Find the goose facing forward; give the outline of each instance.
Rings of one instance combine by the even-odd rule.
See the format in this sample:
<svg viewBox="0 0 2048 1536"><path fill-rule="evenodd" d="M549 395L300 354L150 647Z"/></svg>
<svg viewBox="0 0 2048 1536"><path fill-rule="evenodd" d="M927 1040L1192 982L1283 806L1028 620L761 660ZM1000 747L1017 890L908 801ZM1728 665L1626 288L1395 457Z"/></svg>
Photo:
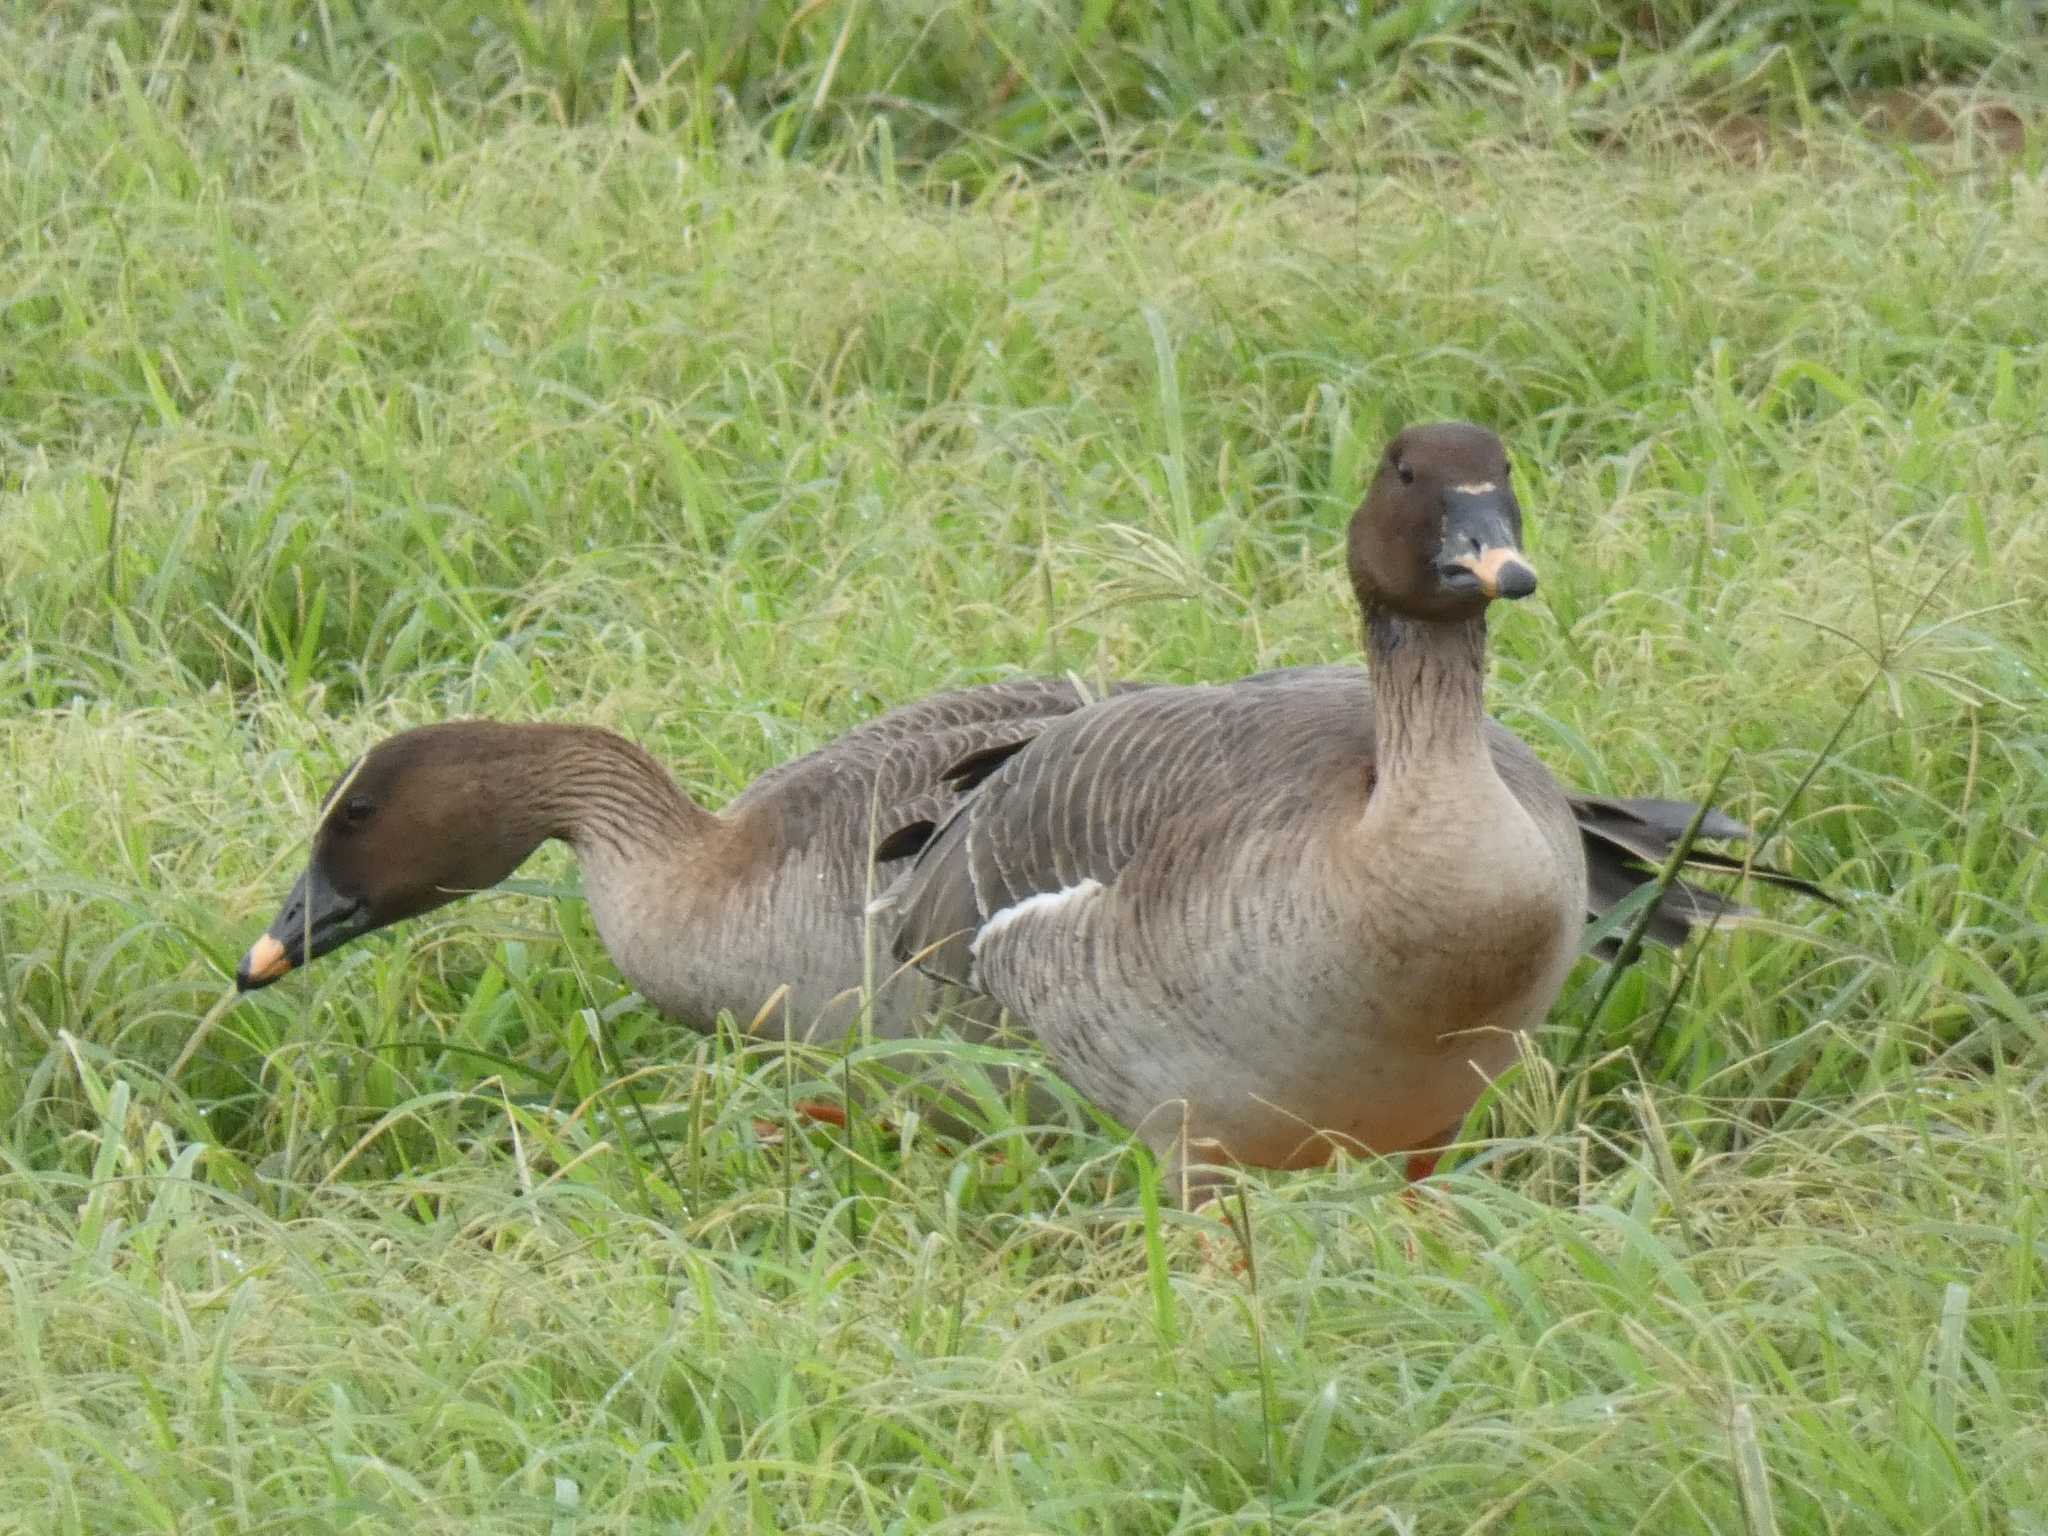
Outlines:
<svg viewBox="0 0 2048 1536"><path fill-rule="evenodd" d="M1477 425L1412 426L1391 441L1348 532L1348 572L1364 618L1370 683L1353 668L1309 667L1216 687L1164 687L1128 694L1053 721L991 774L935 834L881 905L892 916L895 953L1011 1009L1076 1089L1139 1133L1160 1154L1181 1199L1200 1193L1189 1166L1227 1161L1287 1169L1326 1162L1334 1145L1413 1155L1410 1174L1420 1177L1491 1078L1516 1058L1518 1037L1544 1019L1574 962L1588 910L1587 851L1611 863L1591 824L1630 803L1573 802L1530 750L1482 709L1487 608L1536 590L1502 442Z"/></svg>

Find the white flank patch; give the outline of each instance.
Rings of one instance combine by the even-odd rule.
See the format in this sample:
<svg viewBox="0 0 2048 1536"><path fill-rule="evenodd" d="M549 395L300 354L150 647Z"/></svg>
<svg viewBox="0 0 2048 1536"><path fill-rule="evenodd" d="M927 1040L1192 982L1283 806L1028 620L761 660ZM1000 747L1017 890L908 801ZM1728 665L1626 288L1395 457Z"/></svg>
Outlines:
<svg viewBox="0 0 2048 1536"><path fill-rule="evenodd" d="M1103 888L1100 882L1092 878L1088 878L1075 885L1053 892L1038 893L997 912L981 928L970 945L970 955L977 957L981 946L1005 928L1029 913L1050 911L1073 901L1083 900L1100 892Z"/></svg>
<svg viewBox="0 0 2048 1536"><path fill-rule="evenodd" d="M1449 488L1462 494L1475 496L1489 494L1497 490L1496 482L1489 481L1476 483L1456 484Z"/></svg>

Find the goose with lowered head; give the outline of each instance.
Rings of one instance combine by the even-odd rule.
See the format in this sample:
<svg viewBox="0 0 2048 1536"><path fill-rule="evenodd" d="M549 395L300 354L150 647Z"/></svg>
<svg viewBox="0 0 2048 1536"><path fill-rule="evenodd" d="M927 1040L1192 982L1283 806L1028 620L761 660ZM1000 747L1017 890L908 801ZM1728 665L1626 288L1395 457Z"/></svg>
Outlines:
<svg viewBox="0 0 2048 1536"><path fill-rule="evenodd" d="M308 860L267 932L250 948L236 972L242 990L264 987L356 938L499 884L549 838L567 842L578 857L596 930L621 972L658 1010L708 1029L723 1012L774 1037L831 1039L857 1019L864 982L873 975L872 1029L883 1039L913 1034L941 1002L931 981L871 960L864 908L876 878L916 849L902 834L878 852L873 833L944 818L959 796L943 774L964 758L1016 745L1085 698L1067 679L1016 679L937 695L884 714L812 753L767 772L717 814L696 805L644 749L613 733L588 726L467 720L424 725L381 741L346 771L324 800ZM780 1006L762 1009L785 986Z"/></svg>

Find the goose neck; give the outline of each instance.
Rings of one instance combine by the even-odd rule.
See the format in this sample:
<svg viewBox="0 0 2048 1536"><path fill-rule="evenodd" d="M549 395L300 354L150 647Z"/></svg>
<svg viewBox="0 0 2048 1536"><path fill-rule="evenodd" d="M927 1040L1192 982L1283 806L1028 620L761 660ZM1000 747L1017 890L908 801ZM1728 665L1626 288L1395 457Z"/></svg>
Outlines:
<svg viewBox="0 0 2048 1536"><path fill-rule="evenodd" d="M716 819L682 793L669 772L637 745L607 731L580 726L549 727L545 747L526 786L547 835L568 842L586 863L594 857L627 860L650 851L672 850L705 833Z"/></svg>
<svg viewBox="0 0 2048 1536"><path fill-rule="evenodd" d="M1374 685L1377 774L1382 784L1396 784L1420 775L1440 776L1449 771L1491 764L1486 742L1483 691L1486 638L1485 614L1457 622L1422 622L1376 608L1368 611L1366 624L1368 661Z"/></svg>

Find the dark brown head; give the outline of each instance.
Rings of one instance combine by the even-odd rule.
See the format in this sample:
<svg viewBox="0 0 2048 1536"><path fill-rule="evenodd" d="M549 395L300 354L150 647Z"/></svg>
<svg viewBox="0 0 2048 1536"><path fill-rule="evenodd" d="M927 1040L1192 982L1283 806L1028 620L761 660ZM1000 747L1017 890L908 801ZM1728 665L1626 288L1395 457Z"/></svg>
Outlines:
<svg viewBox="0 0 2048 1536"><path fill-rule="evenodd" d="M1405 428L1387 446L1374 481L1348 528L1348 567L1361 607L1428 622L1454 622L1476 616L1493 598L1524 598L1537 588L1536 573L1521 551L1522 517L1511 483L1506 447L1492 431L1466 423L1443 423Z"/></svg>
<svg viewBox="0 0 2048 1536"><path fill-rule="evenodd" d="M507 878L552 831L529 792L536 749L548 728L465 720L425 726L388 738L358 760L330 791L322 807L309 861L268 930L250 949L236 972L241 990L259 988L360 935L438 907Z"/></svg>

